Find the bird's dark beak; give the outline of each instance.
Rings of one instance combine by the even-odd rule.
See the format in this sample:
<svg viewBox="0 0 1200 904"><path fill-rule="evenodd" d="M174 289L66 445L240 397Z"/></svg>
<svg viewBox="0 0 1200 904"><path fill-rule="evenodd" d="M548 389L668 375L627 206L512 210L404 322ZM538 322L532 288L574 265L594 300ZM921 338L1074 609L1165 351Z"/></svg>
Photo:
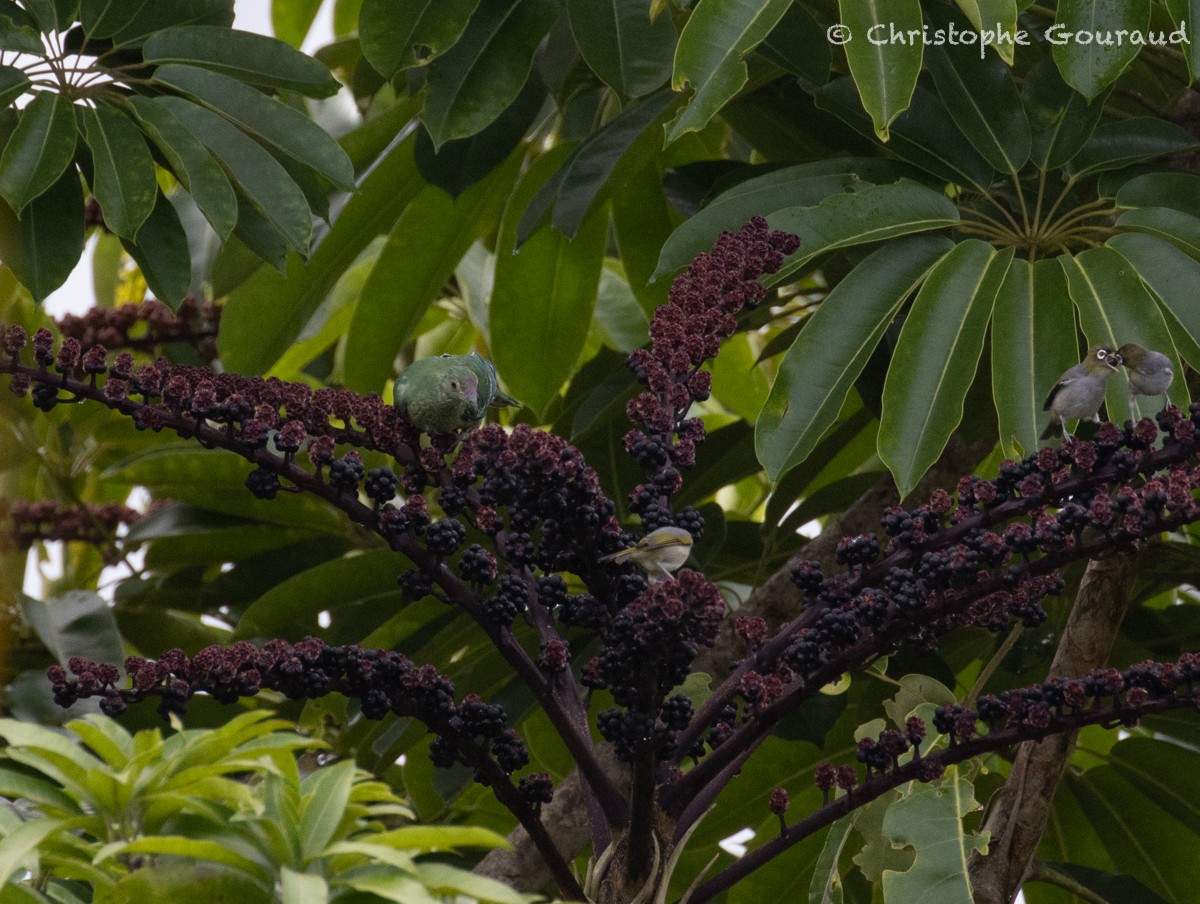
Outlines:
<svg viewBox="0 0 1200 904"><path fill-rule="evenodd" d="M1123 359L1120 355L1113 353L1106 357L1105 362L1115 371L1124 363Z"/></svg>

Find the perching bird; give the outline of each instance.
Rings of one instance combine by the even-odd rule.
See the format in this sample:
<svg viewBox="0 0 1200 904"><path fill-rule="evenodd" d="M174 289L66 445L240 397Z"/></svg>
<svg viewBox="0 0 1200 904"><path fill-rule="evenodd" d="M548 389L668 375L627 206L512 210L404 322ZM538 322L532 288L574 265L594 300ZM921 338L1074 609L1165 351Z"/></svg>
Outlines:
<svg viewBox="0 0 1200 904"><path fill-rule="evenodd" d="M1107 379L1119 366L1121 359L1110 345L1093 345L1082 362L1068 369L1058 380L1050 391L1043 406L1043 410L1052 412L1052 419L1039 438L1043 440L1066 433L1066 420L1090 418L1099 423L1098 411L1104 400Z"/></svg>
<svg viewBox="0 0 1200 904"><path fill-rule="evenodd" d="M499 392L494 365L473 352L469 355L444 355L416 360L400 374L394 385L394 403L396 410L423 432L434 434L449 434L472 428L481 422L490 406L516 405L515 400Z"/></svg>
<svg viewBox="0 0 1200 904"><path fill-rule="evenodd" d="M1173 379L1174 373L1173 362L1168 356L1160 352L1149 350L1135 343L1126 343L1116 351L1126 369L1129 392L1130 419L1136 422L1135 394L1153 396L1162 393L1164 405L1170 404L1167 390Z"/></svg>
<svg viewBox="0 0 1200 904"><path fill-rule="evenodd" d="M653 583L672 579L672 572L681 567L690 555L693 539L689 532L679 527L669 526L659 528L645 535L634 545L623 550L601 557L600 562L612 561L620 563L631 559L643 568Z"/></svg>

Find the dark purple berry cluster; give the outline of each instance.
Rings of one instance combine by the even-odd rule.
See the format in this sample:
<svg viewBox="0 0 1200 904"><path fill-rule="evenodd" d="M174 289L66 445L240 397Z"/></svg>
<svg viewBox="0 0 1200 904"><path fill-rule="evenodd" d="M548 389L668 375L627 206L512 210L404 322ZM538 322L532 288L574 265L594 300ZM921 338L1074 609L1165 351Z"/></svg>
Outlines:
<svg viewBox="0 0 1200 904"><path fill-rule="evenodd" d="M29 500L17 499L8 504L8 517L12 525L13 538L18 548L27 549L37 541L82 541L99 547L110 564L120 558L116 547L116 538L119 527L132 525L143 516L140 512L118 503L66 505L53 500Z"/></svg>
<svg viewBox="0 0 1200 904"><path fill-rule="evenodd" d="M95 307L80 315L65 314L55 322L62 334L78 341L83 348L99 345L112 349L123 348L146 351L167 343L183 342L195 346L202 359L211 361L217 358L216 337L222 308L209 302L198 302L194 296L187 296L175 312L158 300L151 299L138 304L127 304L109 308Z"/></svg>

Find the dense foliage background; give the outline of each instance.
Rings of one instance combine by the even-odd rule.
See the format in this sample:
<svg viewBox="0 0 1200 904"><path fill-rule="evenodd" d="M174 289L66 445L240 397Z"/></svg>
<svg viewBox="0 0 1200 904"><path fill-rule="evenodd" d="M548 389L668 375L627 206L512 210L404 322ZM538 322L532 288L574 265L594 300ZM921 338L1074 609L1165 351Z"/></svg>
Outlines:
<svg viewBox="0 0 1200 904"><path fill-rule="evenodd" d="M777 295L741 319L713 366L712 398L699 409L710 433L676 502L698 506L707 524L691 563L719 583L732 607L748 601L827 523L910 493L929 470L948 487L960 472L935 469L949 442L958 467L991 477L1002 459L1036 449L1045 391L1089 342L1139 342L1200 368L1200 176L1195 175L1200 39L1142 47L1050 42L1045 30L1192 34L1200 3L978 0L796 3L785 0L502 0L336 0L333 41L309 57L298 52L322 2L275 2L275 39L231 30L231 1L0 0L0 323L49 324L38 303L66 279L90 241L97 310L55 331L194 363L383 395L404 364L427 355L481 351L524 407L501 420L544 426L582 450L623 519L640 471L621 449L635 377L624 366L677 273L723 231L759 214L802 241L770 283ZM396 554L312 495L257 500L244 490L247 465L235 456L145 430L94 406L60 406L46 415L6 393L1 400L0 497L78 506L125 503L136 487L148 491L141 516L76 519L60 571L35 599L20 593L26 545L42 560L56 517L18 505L0 570L14 612L8 628L9 712L23 722L61 723L41 671L78 653L100 661L270 636L398 648L509 711L538 769L561 781L573 766L550 724L477 626L433 597L403 603ZM1070 881L1115 900L1187 901L1200 878L1195 718L1160 715L1125 733L1085 728L1059 792L1038 859L1051 864L1025 892L1029 902L1074 902ZM934 657L903 653L788 720L688 841L671 892L677 898L712 859L729 861L717 843L747 825L768 838L778 825L766 802L777 785L812 805L816 762L851 759L860 727L897 709L1043 680L1071 602L1073 583L1041 627L999 638L975 628L950 636ZM402 718L369 719L338 697L301 706L264 694L246 705L280 713L389 785L364 792L363 808L400 794L423 821L510 831L513 820L464 768L433 770L424 726ZM809 893L813 901L903 900L887 878L910 865L883 802L829 836L818 835L730 891L729 901ZM1111 656L1120 665L1194 649L1200 630L1194 587L1200 556L1186 527L1141 552L1131 609ZM991 49L867 41L872 24L1026 32L1026 44L994 37ZM997 755L968 773L981 802L1003 783L1010 761ZM53 894L120 880L80 866ZM483 834L392 845L406 851L492 842ZM197 700L188 728L226 725L228 712ZM1112 379L1107 406L1113 421L1125 419L1125 383ZM3 734L13 744L53 743L14 723ZM122 716L131 729L159 726L150 706ZM118 730L97 721L80 736L92 747ZM329 99L340 91L356 105L351 128ZM200 789L213 807L262 809ZM6 891L4 900L44 900L51 890ZM1195 394L1181 376L1170 391L1179 405ZM838 47L826 32L839 22L852 38ZM4 862L10 874L39 840ZM48 872L69 853L44 851ZM46 770L47 789L70 769ZM299 871L325 854L283 864ZM272 781L299 783L282 765ZM269 846L254 868L273 870Z"/></svg>

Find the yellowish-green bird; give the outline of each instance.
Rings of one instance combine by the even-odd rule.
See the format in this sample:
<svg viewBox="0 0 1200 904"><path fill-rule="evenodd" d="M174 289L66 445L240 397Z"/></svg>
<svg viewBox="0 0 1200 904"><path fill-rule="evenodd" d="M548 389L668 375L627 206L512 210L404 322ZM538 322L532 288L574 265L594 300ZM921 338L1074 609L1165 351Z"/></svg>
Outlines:
<svg viewBox="0 0 1200 904"><path fill-rule="evenodd" d="M1167 391L1173 381L1174 371L1173 363L1170 357L1160 352L1147 349L1135 343L1128 343L1121 346L1117 351L1126 370L1129 390L1130 419L1136 422L1135 394L1151 396L1162 394L1164 406L1170 403Z"/></svg>
<svg viewBox="0 0 1200 904"><path fill-rule="evenodd" d="M1109 345L1095 345L1090 348L1084 360L1063 373L1050 391L1044 403L1043 410L1050 411L1052 416L1050 422L1039 438L1043 440L1066 433L1065 421L1086 418L1099 422L1098 410L1104 401L1107 380L1121 363L1120 355Z"/></svg>
<svg viewBox="0 0 1200 904"><path fill-rule="evenodd" d="M623 550L601 557L600 562L613 561L619 563L632 560L642 567L653 582L673 580L672 573L683 565L690 555L693 539L689 532L679 527L668 526L659 528L646 534L635 544Z"/></svg>
<svg viewBox="0 0 1200 904"><path fill-rule="evenodd" d="M431 434L450 434L474 428L482 421L489 407L500 407L520 404L499 390L494 364L473 352L469 355L444 355L416 360L400 374L394 385L394 405L397 411L421 431Z"/></svg>

